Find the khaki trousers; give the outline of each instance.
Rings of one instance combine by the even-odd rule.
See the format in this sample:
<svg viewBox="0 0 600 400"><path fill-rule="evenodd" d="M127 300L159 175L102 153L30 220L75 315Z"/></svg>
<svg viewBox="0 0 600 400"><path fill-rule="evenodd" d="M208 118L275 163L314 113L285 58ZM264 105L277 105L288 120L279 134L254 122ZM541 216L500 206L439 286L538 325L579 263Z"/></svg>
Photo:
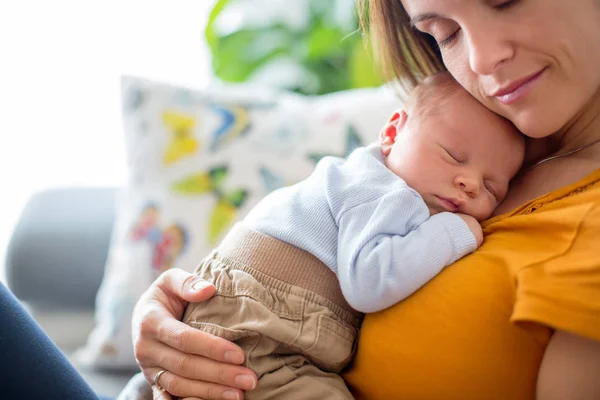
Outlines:
<svg viewBox="0 0 600 400"><path fill-rule="evenodd" d="M259 379L257 388L244 394L246 399L295 399L312 400L353 398L342 379L338 374L351 360L354 354L361 314L350 308L342 296L336 276L330 269L309 253L238 224L232 230L219 247L196 270L197 275L217 285L216 295L207 302L191 304L184 315L184 322L196 328L232 341L239 345L246 353L246 366L256 372Z"/></svg>

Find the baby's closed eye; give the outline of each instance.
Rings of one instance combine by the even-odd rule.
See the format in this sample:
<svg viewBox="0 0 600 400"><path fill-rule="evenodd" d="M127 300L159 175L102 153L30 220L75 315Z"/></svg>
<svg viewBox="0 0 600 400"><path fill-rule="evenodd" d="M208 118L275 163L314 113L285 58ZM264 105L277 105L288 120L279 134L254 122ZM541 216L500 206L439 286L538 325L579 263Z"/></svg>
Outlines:
<svg viewBox="0 0 600 400"><path fill-rule="evenodd" d="M486 189L496 197L497 196L496 191L492 184L488 181L484 181L484 185Z"/></svg>
<svg viewBox="0 0 600 400"><path fill-rule="evenodd" d="M484 186L489 193L494 197L497 202L500 202L502 199L504 190L502 191L493 183L489 181L484 181Z"/></svg>

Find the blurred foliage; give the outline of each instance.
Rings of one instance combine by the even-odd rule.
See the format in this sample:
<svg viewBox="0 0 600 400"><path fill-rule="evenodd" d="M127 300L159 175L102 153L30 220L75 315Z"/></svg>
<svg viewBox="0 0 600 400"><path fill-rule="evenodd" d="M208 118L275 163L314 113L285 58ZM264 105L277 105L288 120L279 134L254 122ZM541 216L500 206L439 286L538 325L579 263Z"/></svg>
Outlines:
<svg viewBox="0 0 600 400"><path fill-rule="evenodd" d="M287 0L291 2L303 1L295 4L296 8L305 6L308 17L305 24L291 24L276 18L266 24L242 24L229 31L219 32L220 18L226 19L228 8L246 0L217 0L209 18L205 33L207 41L212 53L212 67L216 76L227 82L243 82L255 80L258 71L264 71L267 66L279 60L286 60L286 65L295 66L294 71L302 71L300 79L290 80L273 78L271 84L305 94L321 94L353 88L379 86L383 80L376 67L371 53L365 44L358 28L358 19L354 11L355 0L322 0ZM334 15L340 6L353 8L346 13L350 20L342 21ZM254 7L260 7L260 2L256 2Z"/></svg>

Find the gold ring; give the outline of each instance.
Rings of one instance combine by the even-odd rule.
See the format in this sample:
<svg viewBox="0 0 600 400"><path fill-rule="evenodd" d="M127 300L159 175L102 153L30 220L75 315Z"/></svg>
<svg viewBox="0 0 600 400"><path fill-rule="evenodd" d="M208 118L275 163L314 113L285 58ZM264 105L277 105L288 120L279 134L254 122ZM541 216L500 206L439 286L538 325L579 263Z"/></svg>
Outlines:
<svg viewBox="0 0 600 400"><path fill-rule="evenodd" d="M165 369L161 369L155 376L153 381L154 383L154 384L159 391L163 391L164 390L160 385L158 382L158 381L162 374L163 374L167 371Z"/></svg>

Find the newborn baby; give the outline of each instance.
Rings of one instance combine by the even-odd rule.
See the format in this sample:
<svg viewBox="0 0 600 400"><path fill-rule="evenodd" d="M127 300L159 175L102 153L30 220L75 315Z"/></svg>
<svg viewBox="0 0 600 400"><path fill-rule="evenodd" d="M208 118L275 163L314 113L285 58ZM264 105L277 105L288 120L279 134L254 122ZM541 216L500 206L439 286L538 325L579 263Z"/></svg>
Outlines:
<svg viewBox="0 0 600 400"><path fill-rule="evenodd" d="M480 104L447 74L431 76L413 91L403 109L394 113L379 134L378 142L355 151L346 159L327 157L320 161L312 175L298 184L278 190L266 196L201 264L196 271L199 276L213 283L217 289L215 296L206 302L189 305L183 321L192 326L235 342L246 351L246 366L254 370L259 378L257 387L245 395L245 399L353 399L338 373L352 360L362 313L379 311L407 298L447 266L476 249L484 241L479 221L489 218L507 193L509 183L519 170L524 158L525 142L513 125ZM157 384L170 371L160 371Z"/></svg>

